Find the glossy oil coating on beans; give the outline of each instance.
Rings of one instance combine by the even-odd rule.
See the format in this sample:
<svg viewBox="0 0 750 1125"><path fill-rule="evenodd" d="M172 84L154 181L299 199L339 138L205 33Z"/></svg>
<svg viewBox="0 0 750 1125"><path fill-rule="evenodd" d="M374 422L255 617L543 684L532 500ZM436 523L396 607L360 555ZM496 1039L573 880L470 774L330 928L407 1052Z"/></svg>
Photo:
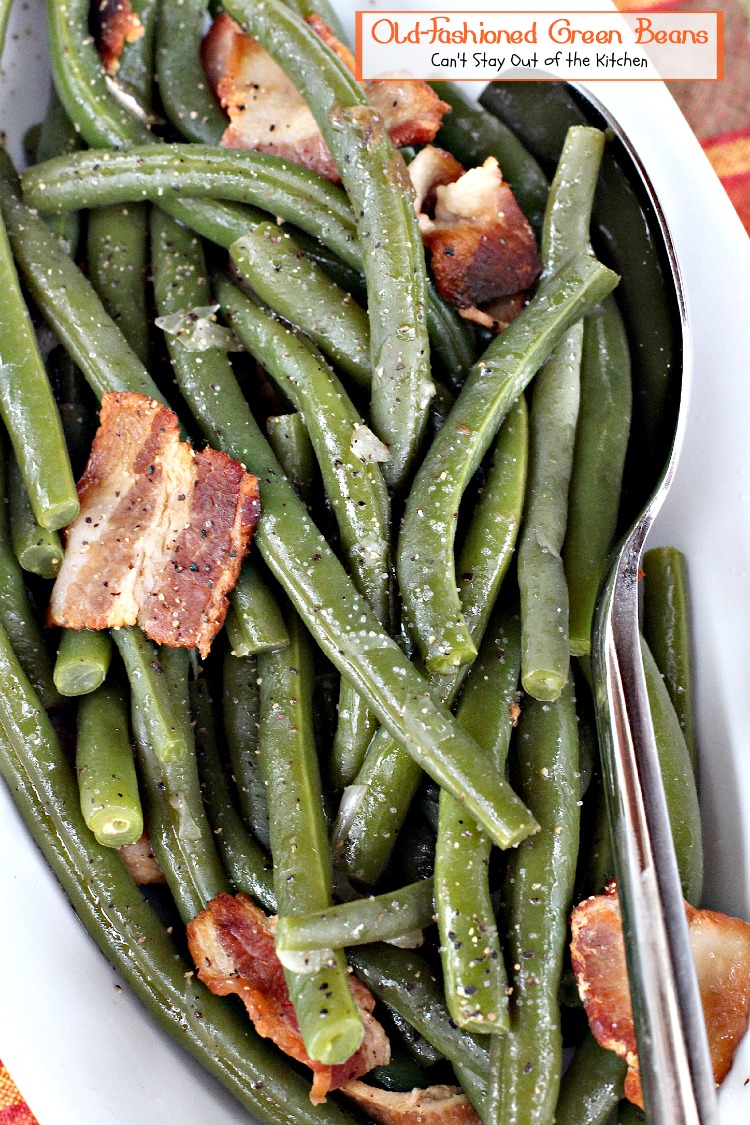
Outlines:
<svg viewBox="0 0 750 1125"><path fill-rule="evenodd" d="M334 159L358 221L357 230L368 291L372 372L371 420L375 432L390 447L391 457L385 467L385 477L391 486L403 485L422 441L432 389L426 319L427 294L425 256L412 204L413 192L402 156L395 150L378 114L367 103L362 89L344 65L313 30L292 15L280 0L266 0L261 4L232 0L226 9L253 34L295 84L309 106Z"/></svg>
<svg viewBox="0 0 750 1125"><path fill-rule="evenodd" d="M643 632L658 668L662 675L677 715L695 770L697 763L697 755L692 708L692 682L689 625L688 584L685 557L676 548L658 547L645 553L642 564L645 574Z"/></svg>
<svg viewBox="0 0 750 1125"><path fill-rule="evenodd" d="M0 307L0 414L11 440L35 518L42 527L53 530L64 526L76 516L79 506L59 415L36 342L29 314L22 298L6 232L0 221L0 286L3 295ZM3 152L0 179L13 174L8 158ZM12 228L13 218L2 190L5 224Z"/></svg>
<svg viewBox="0 0 750 1125"><path fill-rule="evenodd" d="M275 893L280 918L328 908L333 904L333 870L321 799L321 786L312 726L312 655L304 628L295 613L289 620L290 646L278 653L261 654L258 661L260 688L259 736L259 761L267 795ZM349 987L343 954L329 951L311 963L300 957L300 972L291 971L287 960L286 980L303 1040L310 1058L332 1065L345 1062L360 1046L365 1032Z"/></svg>
<svg viewBox="0 0 750 1125"><path fill-rule="evenodd" d="M255 540L267 563L326 655L352 682L391 733L433 778L463 800L499 846L508 846L534 830L534 823L505 781L495 772L478 766L476 743L466 737L446 710L434 704L426 693L425 681L381 627L312 521L290 482L283 475L234 378L213 385L196 371L188 377L177 371L180 390L211 445L226 452L251 469L259 477L263 515Z"/></svg>
<svg viewBox="0 0 750 1125"><path fill-rule="evenodd" d="M270 845L267 797L260 770L258 745L259 691L257 661L254 656L243 658L226 653L223 664L223 730L241 813L246 828L268 852Z"/></svg>
<svg viewBox="0 0 750 1125"><path fill-rule="evenodd" d="M129 729L128 708L125 694L120 686L107 684L84 697L79 705L77 718L76 767L82 812L87 825L100 844L115 848L137 841L143 832L143 819Z"/></svg>
<svg viewBox="0 0 750 1125"><path fill-rule="evenodd" d="M7 468L8 483L9 519L13 548L21 568L51 580L56 576L62 563L63 551L59 533L40 527L35 518L16 457L11 455Z"/></svg>
<svg viewBox="0 0 750 1125"><path fill-rule="evenodd" d="M286 951L301 952L336 949L404 938L419 938L419 932L431 924L434 914L433 879L426 879L391 892L355 900L321 910L313 914L286 917L279 919L276 931L276 947L281 957Z"/></svg>
<svg viewBox="0 0 750 1125"><path fill-rule="evenodd" d="M573 891L579 838L578 736L573 689L570 682L554 704L525 699L516 744L516 772L519 788L534 810L541 831L511 856L506 873L506 927L509 963L513 966L510 1032L504 1041L499 1076L500 1121L517 1125L541 1125L553 1119L562 1066L559 994L568 918Z"/></svg>
<svg viewBox="0 0 750 1125"><path fill-rule="evenodd" d="M580 397L580 372L584 325L580 321L569 328L534 381L530 418L530 469L524 527L519 544L518 575L521 603L523 648L522 675L524 689L537 698L552 701L558 697L568 677L570 660L568 594L561 554L566 528L569 490ZM574 127L568 133L550 191L543 229L542 258L548 276L554 274L588 248L591 210L604 144L604 133L594 128Z"/></svg>
<svg viewBox="0 0 750 1125"><path fill-rule="evenodd" d="M155 37L157 13L161 0L130 0L131 8L139 19L144 32L134 41L126 44L120 58L116 78L117 85L123 88L135 98L141 108L147 112L151 112L153 97Z"/></svg>
<svg viewBox="0 0 750 1125"><path fill-rule="evenodd" d="M204 804L222 862L236 890L250 895L266 909L276 913L276 896L273 888L272 863L264 852L246 830L233 805L220 760L216 741L215 724L207 682L203 676L190 682L190 698L199 773Z"/></svg>
<svg viewBox="0 0 750 1125"><path fill-rule="evenodd" d="M569 627L571 652L576 656L590 653L592 623L596 601L616 534L625 457L630 427L632 396L629 348L624 326L614 297L610 296L585 319L581 368L581 396L568 501L568 519L563 555L569 598Z"/></svg>
<svg viewBox="0 0 750 1125"><path fill-rule="evenodd" d="M452 1017L460 1027L482 1034L505 1034L508 1030L508 984L489 886L490 841L457 801L441 790L435 864L435 899L447 1004ZM496 610L469 676L457 712L457 719L473 736L490 761L503 771L517 713L521 647L520 624L517 609L511 602Z"/></svg>
<svg viewBox="0 0 750 1125"><path fill-rule="evenodd" d="M584 254L574 259L541 289L532 302L490 346L476 365L419 470L407 503L397 553L397 570L409 626L429 669L442 674L471 660L477 654L462 615L456 583L454 544L456 517L463 492L489 446L500 422L568 328L614 287L618 276Z"/></svg>
<svg viewBox="0 0 750 1125"><path fill-rule="evenodd" d="M64 629L61 634L54 670L54 682L61 695L71 697L84 695L97 689L104 682L111 660L112 643L108 632L87 630L76 631Z"/></svg>
<svg viewBox="0 0 750 1125"><path fill-rule="evenodd" d="M481 642L498 591L511 560L520 524L525 489L528 434L526 403L521 396L500 429L486 483L479 499L460 552L458 570L463 611L477 644ZM361 769L353 784L362 788L354 815L346 817L337 835L337 843L348 874L354 879L372 886L382 874L421 778L421 768L384 729L376 734ZM455 669L449 676L430 675L429 684L436 697L448 706L454 701L465 677L465 670Z"/></svg>
<svg viewBox="0 0 750 1125"><path fill-rule="evenodd" d="M190 751L183 721L180 715L177 701L172 698L170 687L165 678L159 649L136 628L117 628L111 632L126 668L134 706L147 733L150 750L160 761L173 762L187 756Z"/></svg>
<svg viewBox="0 0 750 1125"><path fill-rule="evenodd" d="M219 144L227 123L209 87L201 59L201 41L208 5L207 0L160 0L157 25L156 59L159 91L166 116L188 141Z"/></svg>
<svg viewBox="0 0 750 1125"><path fill-rule="evenodd" d="M146 204L128 204L92 210L89 215L86 240L88 275L106 310L142 363L148 365L148 317L146 301L147 235L148 231Z"/></svg>
<svg viewBox="0 0 750 1125"><path fill-rule="evenodd" d="M555 1125L602 1125L610 1120L613 1111L622 1097L627 1063L613 1052L601 1047L591 1033L587 1032L562 1080L555 1115Z"/></svg>
<svg viewBox="0 0 750 1125"><path fill-rule="evenodd" d="M230 607L226 622L226 627L233 653L241 658L256 653L285 647L288 643L288 636L277 601L268 584L255 565L246 561L230 598Z"/></svg>
<svg viewBox="0 0 750 1125"><path fill-rule="evenodd" d="M315 1107L309 1101L309 1082L297 1074L273 1048L257 1036L247 1019L197 982L153 909L145 902L117 853L96 843L82 819L75 780L52 727L13 654L4 631L0 630L0 771L26 824L92 938L164 1030L168 1032L238 1098L245 1108L269 1125L352 1125L352 1119L334 1102Z"/></svg>
<svg viewBox="0 0 750 1125"><path fill-rule="evenodd" d="M73 124L65 111L53 86L50 92L50 99L41 129L35 155L35 162L40 163L58 156L67 155L78 150L81 146L81 140ZM46 217L47 224L72 254L77 250L80 233L80 219L77 211L68 211L60 215Z"/></svg>
<svg viewBox="0 0 750 1125"><path fill-rule="evenodd" d="M269 443L285 474L290 480L305 503L310 506L314 498L318 474L314 450L302 416L299 412L268 417L266 424L266 430Z"/></svg>

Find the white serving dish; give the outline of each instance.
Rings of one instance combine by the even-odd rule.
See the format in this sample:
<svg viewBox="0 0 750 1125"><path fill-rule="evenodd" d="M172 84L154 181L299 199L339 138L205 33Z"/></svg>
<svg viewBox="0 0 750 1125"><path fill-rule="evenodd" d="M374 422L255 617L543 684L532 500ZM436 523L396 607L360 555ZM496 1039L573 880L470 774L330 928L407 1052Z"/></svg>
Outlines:
<svg viewBox="0 0 750 1125"><path fill-rule="evenodd" d="M674 487L650 541L675 544L688 555L693 609L698 737L701 750L701 791L707 864L705 904L750 919L750 584L750 314L750 242L695 138L664 86L634 82L592 83L592 92L610 109L633 141L652 179L670 226L684 279L696 372L686 444ZM237 1125L249 1119L236 1102L153 1023L91 942L19 820L8 792L0 785L0 901L4 906L0 937L0 1053L42 1125L199 1125ZM13 15L0 80L0 124L18 161L23 131L43 115L48 87L43 0L17 1ZM748 1036L720 1095L722 1125L743 1125L750 1117L750 1040ZM342 0L336 5L351 27L355 5ZM577 10L601 8L601 0L577 0ZM562 8L549 0L535 0L534 10ZM475 1L471 7L495 11L503 5ZM428 5L432 9L459 6L440 2ZM400 0L398 7L428 7Z"/></svg>

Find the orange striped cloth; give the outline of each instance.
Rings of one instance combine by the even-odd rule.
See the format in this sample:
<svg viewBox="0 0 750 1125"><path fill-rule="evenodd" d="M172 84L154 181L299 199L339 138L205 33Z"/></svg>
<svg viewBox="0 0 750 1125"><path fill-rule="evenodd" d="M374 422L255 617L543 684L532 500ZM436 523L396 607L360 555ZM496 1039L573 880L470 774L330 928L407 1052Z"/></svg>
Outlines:
<svg viewBox="0 0 750 1125"><path fill-rule="evenodd" d="M750 22L740 0L624 0L615 0L622 10L646 12L674 8L682 10L723 10L725 14L725 80L722 84L679 82L671 83L670 87L700 141L750 234L750 70ZM0 1125L38 1125L6 1069L0 1061Z"/></svg>

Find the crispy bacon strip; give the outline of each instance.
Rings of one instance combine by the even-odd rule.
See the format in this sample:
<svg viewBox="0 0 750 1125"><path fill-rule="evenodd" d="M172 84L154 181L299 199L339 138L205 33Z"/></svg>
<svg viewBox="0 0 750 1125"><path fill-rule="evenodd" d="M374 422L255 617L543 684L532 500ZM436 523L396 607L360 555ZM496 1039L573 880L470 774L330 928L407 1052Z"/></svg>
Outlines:
<svg viewBox="0 0 750 1125"><path fill-rule="evenodd" d="M67 550L50 601L49 623L76 629L99 629L139 624L153 641L175 647L197 647L205 658L214 637L222 627L228 605L227 596L235 584L259 514L258 481L228 455L209 449L197 454L180 439L178 417L164 405L136 393L111 393L103 395L100 422L86 469L78 485L81 512L67 530Z"/></svg>
<svg viewBox="0 0 750 1125"><path fill-rule="evenodd" d="M643 1104L634 1025L629 990L619 902L615 885L611 884L606 893L586 900L575 909L571 917L572 936L571 951L573 969L592 1032L600 1044L626 1060L629 1067L625 1085L625 1096L639 1106ZM736 1047L746 1032L750 1018L750 924L710 910L698 910L685 903L689 932L703 1008L715 1080L719 1084L729 1072Z"/></svg>
<svg viewBox="0 0 750 1125"><path fill-rule="evenodd" d="M380 1024L372 1015L374 999L368 989L354 977L350 977L350 988L363 1020L364 1036L362 1045L346 1063L331 1067L310 1059L304 1046L287 988L282 966L275 953L273 922L243 893L233 896L223 892L187 925L188 943L199 977L208 988L217 995L237 994L242 1000L259 1035L270 1038L283 1052L312 1069L313 1081L310 1097L314 1105L323 1102L330 1091L338 1090L376 1066L386 1065L390 1059L390 1044Z"/></svg>
<svg viewBox="0 0 750 1125"><path fill-rule="evenodd" d="M314 170L335 182L340 181L333 160L311 113L293 84L260 45L223 12L214 22L202 46L204 68L215 95L228 114L230 123L221 141L225 146L263 151L284 157ZM417 80L389 80L365 84L365 89L373 105L382 115L392 139L396 145L421 144L433 139L448 108L427 84ZM353 73L355 60L347 47L339 42L328 25L314 13L307 22Z"/></svg>
<svg viewBox="0 0 750 1125"><path fill-rule="evenodd" d="M97 45L100 57L107 73L112 76L116 73L120 65L120 59L126 43L133 43L143 36L145 29L137 13L133 12L130 0L100 0L98 7L98 30Z"/></svg>
<svg viewBox="0 0 750 1125"><path fill-rule="evenodd" d="M144 885L158 883L165 884L165 878L155 857L148 834L145 831L137 841L119 848L119 853L136 885Z"/></svg>
<svg viewBox="0 0 750 1125"><path fill-rule="evenodd" d="M480 1125L479 1115L459 1087L438 1085L403 1093L392 1092L373 1087L359 1081L351 1081L342 1091L381 1125Z"/></svg>

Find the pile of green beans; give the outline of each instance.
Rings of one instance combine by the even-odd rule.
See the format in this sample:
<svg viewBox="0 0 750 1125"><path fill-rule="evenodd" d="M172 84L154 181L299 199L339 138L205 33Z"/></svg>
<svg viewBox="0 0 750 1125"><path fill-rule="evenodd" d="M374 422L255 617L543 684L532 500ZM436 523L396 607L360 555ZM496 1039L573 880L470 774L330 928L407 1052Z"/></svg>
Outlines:
<svg viewBox="0 0 750 1125"><path fill-rule="evenodd" d="M582 699L596 597L616 535L632 403L628 340L617 302L618 275L592 255L588 229L606 136L584 125L569 130L552 184L513 131L446 82L433 85L451 108L437 139L469 168L494 155L540 239L545 272L522 313L490 344L438 296L428 273L405 162L358 82L304 18L333 13L315 0L132 0L145 34L125 48L115 80L106 79L89 28L89 0L47 0L54 93L38 139L36 163L20 176L0 149L0 617L0 770L31 831L95 940L163 1025L268 1125L345 1125L353 1120L336 1100L312 1107L307 1083L232 1005L196 983L159 918L134 887L116 850L147 833L174 909L186 925L220 893L246 893L277 918L274 942L308 1058L337 1067L359 1050L366 1029L349 974L368 985L393 1044L393 1061L363 1079L390 1090L457 1081L485 1125L603 1122L622 1099L624 1065L586 1033L562 1078L562 1005L573 1002L564 966L568 915L579 894L600 892L613 870L594 727ZM232 595L224 629L208 657L155 645L137 628L61 633L54 667L42 623L46 599L64 553L63 529L79 512L71 464L84 465L91 436L86 403L112 391L137 392L175 406L185 435L233 456L258 478L262 519ZM695 771L685 565L680 553L661 548L646 555L643 661L684 893L697 905L704 876ZM200 61L203 20L220 7L253 35L300 90L340 173L341 187L282 157L221 147L226 121ZM208 307L233 331L233 343L199 350L150 321ZM34 329L37 317L57 336L47 371ZM75 772L57 740L54 723L75 733ZM10 4L0 2L0 40Z"/></svg>

